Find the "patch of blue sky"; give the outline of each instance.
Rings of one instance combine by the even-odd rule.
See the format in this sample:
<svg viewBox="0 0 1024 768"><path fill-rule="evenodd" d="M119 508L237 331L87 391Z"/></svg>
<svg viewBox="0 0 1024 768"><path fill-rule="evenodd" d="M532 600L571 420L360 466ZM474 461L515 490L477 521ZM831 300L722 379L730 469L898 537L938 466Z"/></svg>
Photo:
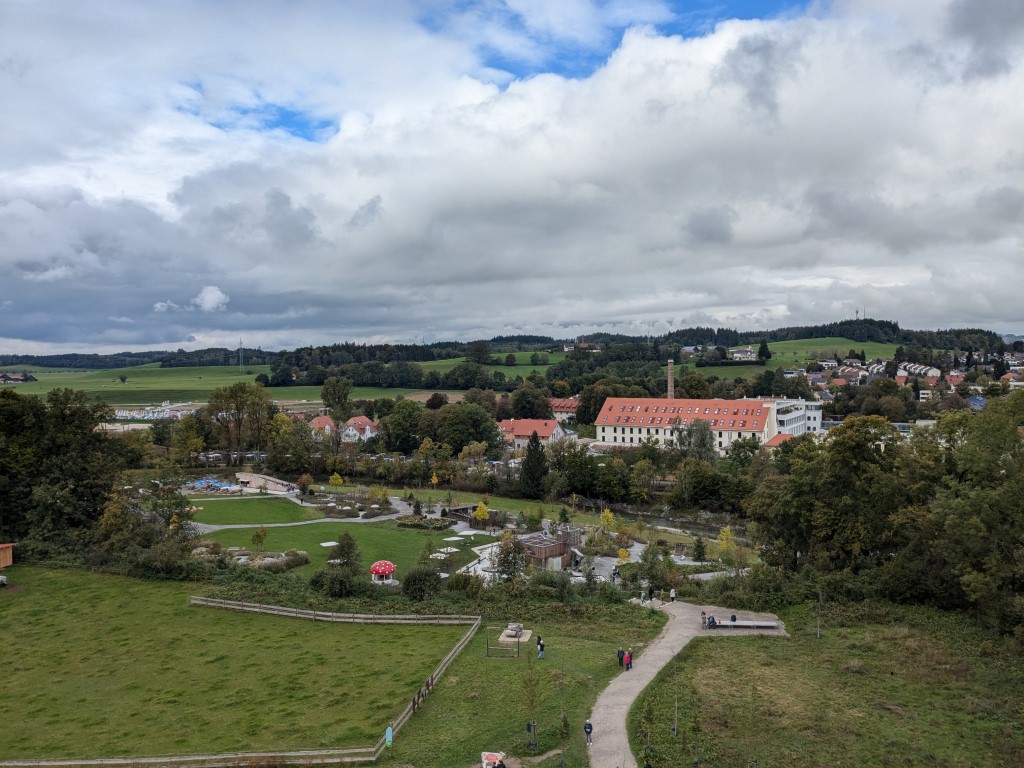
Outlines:
<svg viewBox="0 0 1024 768"><path fill-rule="evenodd" d="M263 131L281 131L300 139L312 142L326 141L337 132L339 126L333 121L322 119L308 113L271 103L262 103L255 106L236 106L229 109L227 114L219 119L210 121L211 125L224 130L235 130L240 128Z"/></svg>
<svg viewBox="0 0 1024 768"><path fill-rule="evenodd" d="M477 46L484 68L508 73L514 78L523 78L542 73L550 73L579 78L588 76L605 63L620 43L624 31L635 24L648 24L644 17L650 8L641 2L638 19L632 20L622 8L616 16L618 23L605 29L605 34L585 45L555 34L533 35L518 15L503 3L469 0L452 3L421 0L420 25L434 33L453 32L468 18L474 18L483 25L498 23L508 35L500 37L505 42L518 38L522 44L497 47L484 35ZM664 34L697 37L711 33L718 22L730 19L763 19L802 13L812 0L665 0L669 17L651 26Z"/></svg>
<svg viewBox="0 0 1024 768"><path fill-rule="evenodd" d="M670 22L659 26L659 30L667 34L674 34L686 37L698 37L712 32L717 23L732 19L746 20L759 19L769 19L803 13L810 4L810 0L677 0L671 3L675 18Z"/></svg>

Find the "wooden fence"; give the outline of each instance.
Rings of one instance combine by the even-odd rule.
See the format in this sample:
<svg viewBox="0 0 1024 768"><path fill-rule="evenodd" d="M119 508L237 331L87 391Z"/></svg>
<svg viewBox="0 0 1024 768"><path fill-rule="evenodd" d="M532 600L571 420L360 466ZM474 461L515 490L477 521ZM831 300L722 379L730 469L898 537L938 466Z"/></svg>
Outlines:
<svg viewBox="0 0 1024 768"><path fill-rule="evenodd" d="M228 768L277 764L306 766L347 764L375 762L387 747L384 735L372 746L340 749L308 750L273 752L225 753L205 755L115 758L79 759L0 760L0 768L28 767L49 768L119 768L135 766L175 766L179 768ZM472 639L481 626L482 616L396 615L390 616L313 611L277 606L194 597L190 597L190 604L232 610L335 623L455 625L469 625L469 629L441 661L413 697L391 724L393 736L397 734L448 667Z"/></svg>

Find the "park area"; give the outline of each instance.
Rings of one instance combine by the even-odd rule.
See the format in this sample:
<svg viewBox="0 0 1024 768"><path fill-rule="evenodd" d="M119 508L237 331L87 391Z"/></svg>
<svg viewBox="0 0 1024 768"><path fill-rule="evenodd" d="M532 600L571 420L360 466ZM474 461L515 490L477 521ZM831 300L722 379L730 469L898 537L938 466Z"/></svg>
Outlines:
<svg viewBox="0 0 1024 768"><path fill-rule="evenodd" d="M444 563L452 572L478 558L471 548L493 543L496 539L480 532L456 542L445 542L446 538L455 536L452 530L430 531L398 527L394 520L359 522L323 518L319 508L300 505L287 499L263 496L227 498L190 498L190 503L195 506L194 518L197 523L217 526L226 525L247 527L223 529L204 533L202 538L219 542L224 547L253 547L253 536L261 527L270 525L260 547L266 551L302 550L308 553L310 562L291 571L308 576L325 567L329 549L323 543L336 540L342 533L349 533L355 540L368 575L369 565L377 560L387 560L396 564L398 581L414 567L429 539L435 551L448 547L456 549Z"/></svg>
<svg viewBox="0 0 1024 768"><path fill-rule="evenodd" d="M168 582L148 582L75 570L47 570L19 566L9 571L14 586L0 594L0 624L3 628L4 679L0 694L4 758L111 757L371 746L467 628L463 626L414 626L330 624L188 606L187 599L197 585Z"/></svg>

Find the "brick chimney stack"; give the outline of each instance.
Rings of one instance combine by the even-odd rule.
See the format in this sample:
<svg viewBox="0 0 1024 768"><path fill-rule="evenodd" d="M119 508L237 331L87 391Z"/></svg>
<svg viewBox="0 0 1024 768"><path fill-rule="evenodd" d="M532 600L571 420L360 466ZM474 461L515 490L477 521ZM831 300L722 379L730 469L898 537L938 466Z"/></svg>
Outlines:
<svg viewBox="0 0 1024 768"><path fill-rule="evenodd" d="M667 399L674 399L674 364L672 359L668 359L667 376Z"/></svg>

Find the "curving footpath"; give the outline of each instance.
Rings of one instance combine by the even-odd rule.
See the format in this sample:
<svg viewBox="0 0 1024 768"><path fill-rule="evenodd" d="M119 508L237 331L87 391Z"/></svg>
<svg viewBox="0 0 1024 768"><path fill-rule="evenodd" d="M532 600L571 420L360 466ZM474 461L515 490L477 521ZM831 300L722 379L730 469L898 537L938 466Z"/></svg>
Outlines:
<svg viewBox="0 0 1024 768"><path fill-rule="evenodd" d="M632 670L620 673L599 696L590 718L593 725L593 744L588 747L591 768L638 768L630 749L627 731L627 718L633 703L659 672L692 639L699 636L722 637L753 635L788 636L784 629L766 630L748 629L702 630L700 616L702 610L719 617L736 613L738 619L758 619L778 621L774 614L743 612L712 606L703 606L679 602L661 603L656 600L651 603L667 613L669 619L660 635L634 660Z"/></svg>

